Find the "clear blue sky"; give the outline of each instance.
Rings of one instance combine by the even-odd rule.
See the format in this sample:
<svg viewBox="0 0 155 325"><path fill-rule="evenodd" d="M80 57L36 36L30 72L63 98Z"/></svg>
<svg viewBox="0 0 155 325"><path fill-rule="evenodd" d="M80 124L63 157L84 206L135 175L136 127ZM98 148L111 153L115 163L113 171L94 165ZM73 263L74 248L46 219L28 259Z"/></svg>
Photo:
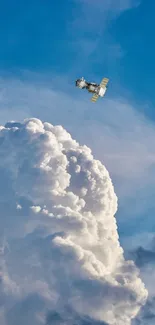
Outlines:
<svg viewBox="0 0 155 325"><path fill-rule="evenodd" d="M155 23L154 19L155 3L153 0L147 1L143 0L140 5L136 8L127 12L120 16L118 20L112 24L111 32L114 37L121 45L125 52L124 57L118 62L117 69L119 75L122 81L126 87L129 87L136 97L140 97L142 101L142 99L150 101L155 104L154 84L155 82L155 52L154 33Z"/></svg>
<svg viewBox="0 0 155 325"><path fill-rule="evenodd" d="M129 10L122 12L117 19L105 19L104 8L102 13L99 7L94 9L92 5L90 5L92 1L63 0L51 1L35 0L31 1L18 0L14 1L6 0L1 0L0 21L0 69L4 72L12 72L16 73L21 69L27 69L31 71L54 73L61 75L68 74L70 80L74 79L82 74L88 78L94 77L99 81L103 74L108 75L111 79L112 84L110 90L110 95L117 84L127 89L139 101L143 100L155 103L154 87L155 71L154 17L155 2L150 0L148 5L147 1L142 0L140 5ZM151 109L148 112L153 119L154 115ZM105 29L105 21L107 21Z"/></svg>

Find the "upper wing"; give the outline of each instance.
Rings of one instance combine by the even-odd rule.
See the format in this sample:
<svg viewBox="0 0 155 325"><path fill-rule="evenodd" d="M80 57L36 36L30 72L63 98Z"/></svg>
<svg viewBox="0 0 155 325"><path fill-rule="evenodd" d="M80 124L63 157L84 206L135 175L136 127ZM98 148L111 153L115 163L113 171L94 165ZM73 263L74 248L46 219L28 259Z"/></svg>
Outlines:
<svg viewBox="0 0 155 325"><path fill-rule="evenodd" d="M103 78L100 84L100 86L104 88L104 86L105 88L109 80L108 78Z"/></svg>
<svg viewBox="0 0 155 325"><path fill-rule="evenodd" d="M99 97L96 93L92 96L91 100L92 102L96 102Z"/></svg>

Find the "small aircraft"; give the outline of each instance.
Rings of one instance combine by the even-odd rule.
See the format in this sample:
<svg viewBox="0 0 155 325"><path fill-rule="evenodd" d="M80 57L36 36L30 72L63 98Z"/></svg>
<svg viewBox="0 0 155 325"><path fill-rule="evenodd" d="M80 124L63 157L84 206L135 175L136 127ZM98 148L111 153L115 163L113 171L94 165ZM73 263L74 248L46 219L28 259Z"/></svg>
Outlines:
<svg viewBox="0 0 155 325"><path fill-rule="evenodd" d="M96 102L99 97L103 97L104 96L107 89L107 87L106 87L109 80L108 78L103 78L100 84L95 83L91 82L87 82L83 77L81 79L77 79L75 83L78 88L83 89L85 88L89 91L87 92L93 93L93 97L92 95L91 100L92 102Z"/></svg>

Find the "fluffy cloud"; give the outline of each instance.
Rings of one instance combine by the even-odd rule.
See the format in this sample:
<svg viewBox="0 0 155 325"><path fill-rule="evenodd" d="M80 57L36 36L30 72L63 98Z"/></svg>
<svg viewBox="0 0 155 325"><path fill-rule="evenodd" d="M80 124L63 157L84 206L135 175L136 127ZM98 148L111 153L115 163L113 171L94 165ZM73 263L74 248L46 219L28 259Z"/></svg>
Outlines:
<svg viewBox="0 0 155 325"><path fill-rule="evenodd" d="M154 285L155 281L155 271L154 267L155 263L155 239L153 234L145 234L145 239L144 237L141 241L141 245L145 245L146 246L141 246L135 247L128 253L128 257L134 259L135 263L140 269L141 276L148 290L149 294L146 304L143 307L138 315L134 320L132 324L135 325L154 325L155 319L155 289ZM134 246L136 246L136 242L135 240Z"/></svg>
<svg viewBox="0 0 155 325"><path fill-rule="evenodd" d="M92 324L129 325L146 301L147 291L139 276L138 270L132 261L124 259L123 250L120 245L115 217L114 216L117 210L117 200L109 174L105 167L98 161L93 158L91 151L88 147L79 145L61 126L54 126L48 123L43 123L37 119L27 119L22 123L10 122L0 128L0 198L1 222L0 237L1 241L0 270L1 281L0 286L1 293L0 298L1 307L0 314L0 322L5 325L31 324L35 325L48 324L72 324L75 319L81 324Z"/></svg>

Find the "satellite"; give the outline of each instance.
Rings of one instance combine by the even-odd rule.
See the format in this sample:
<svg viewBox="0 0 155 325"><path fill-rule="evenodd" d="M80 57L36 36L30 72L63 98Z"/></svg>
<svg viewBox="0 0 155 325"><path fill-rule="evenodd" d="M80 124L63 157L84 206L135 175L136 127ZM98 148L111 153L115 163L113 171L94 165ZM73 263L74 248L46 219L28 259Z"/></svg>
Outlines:
<svg viewBox="0 0 155 325"><path fill-rule="evenodd" d="M107 89L107 85L109 80L108 78L103 78L100 84L95 83L91 82L87 82L83 77L81 79L77 79L75 83L78 88L82 89L86 89L89 91L87 92L93 93L93 97L92 95L91 100L93 102L96 102L99 97L103 97L104 96Z"/></svg>

